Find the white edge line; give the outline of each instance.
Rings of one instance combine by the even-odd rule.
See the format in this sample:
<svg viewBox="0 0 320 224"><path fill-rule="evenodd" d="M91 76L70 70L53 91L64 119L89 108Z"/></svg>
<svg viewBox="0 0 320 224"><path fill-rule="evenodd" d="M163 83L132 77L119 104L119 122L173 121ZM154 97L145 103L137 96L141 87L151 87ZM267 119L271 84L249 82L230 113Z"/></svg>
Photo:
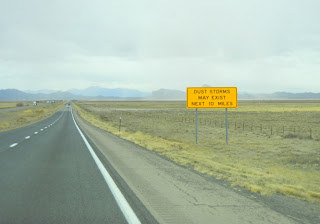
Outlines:
<svg viewBox="0 0 320 224"><path fill-rule="evenodd" d="M120 208L128 223L141 223L137 216L136 215L123 195L110 175L95 153L83 134L79 128L74 118L73 113L71 108L71 114L76 127L80 134L96 164L98 167L104 178Z"/></svg>

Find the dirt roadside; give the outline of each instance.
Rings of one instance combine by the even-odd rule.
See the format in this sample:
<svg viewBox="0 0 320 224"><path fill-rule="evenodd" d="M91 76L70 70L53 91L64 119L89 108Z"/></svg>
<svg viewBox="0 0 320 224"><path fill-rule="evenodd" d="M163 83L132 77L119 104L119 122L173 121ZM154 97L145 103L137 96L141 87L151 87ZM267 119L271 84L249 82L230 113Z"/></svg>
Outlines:
<svg viewBox="0 0 320 224"><path fill-rule="evenodd" d="M290 215L290 213L283 213L276 211L263 203L263 197L255 198L250 198L250 194L236 192L221 181L206 177L186 168L180 166L154 153L93 126L84 120L75 112L74 115L79 125L109 161L114 168L130 187L159 223L318 223L319 220L310 220ZM280 203L279 206L286 206L281 197L276 203Z"/></svg>

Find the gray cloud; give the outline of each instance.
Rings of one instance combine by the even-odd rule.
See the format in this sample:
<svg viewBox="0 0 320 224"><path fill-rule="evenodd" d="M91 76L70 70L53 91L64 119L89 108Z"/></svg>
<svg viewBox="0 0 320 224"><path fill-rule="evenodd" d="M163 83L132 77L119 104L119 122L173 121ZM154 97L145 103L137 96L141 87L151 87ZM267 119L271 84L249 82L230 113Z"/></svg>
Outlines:
<svg viewBox="0 0 320 224"><path fill-rule="evenodd" d="M99 85L105 87L118 87L139 88L150 91L161 87L183 89L188 86L201 86L206 83L218 86L239 86L239 91L256 92L289 91L309 91L320 92L316 84L320 79L320 66L319 59L320 49L319 2L315 0L271 0L251 1L247 0L215 1L208 0L196 1L169 0L155 1L140 0L134 1L125 0L111 1L94 0L90 1L61 0L55 1L32 0L28 1L15 0L7 1L0 0L0 88L40 89L47 88L59 89L84 88L90 85Z"/></svg>

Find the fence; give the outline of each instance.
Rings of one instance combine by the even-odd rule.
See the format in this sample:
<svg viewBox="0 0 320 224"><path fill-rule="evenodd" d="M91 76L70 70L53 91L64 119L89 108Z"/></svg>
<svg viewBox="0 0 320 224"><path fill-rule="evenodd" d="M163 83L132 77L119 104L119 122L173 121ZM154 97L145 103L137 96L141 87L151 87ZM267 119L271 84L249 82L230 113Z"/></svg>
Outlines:
<svg viewBox="0 0 320 224"><path fill-rule="evenodd" d="M284 118L281 120L277 119L273 120L268 118L263 120L260 123L258 118L253 116L250 119L247 114L244 118L245 121L238 120L239 116L233 119L232 112L229 120L228 129L237 132L250 132L270 136L280 136L284 138L292 138L307 139L320 140L320 129L316 124L307 126L305 121L295 122L295 125L286 125L286 123L293 123ZM122 117L122 125L128 126L130 122L141 122L155 126L156 124L165 122L187 124L185 125L195 124L195 117L193 112L185 112L162 110L154 110L150 111L146 110L126 111L112 110L107 113L101 114L104 119L112 122L116 126L119 122L119 117ZM199 113L198 124L200 126L207 126L215 128L225 128L225 119L222 113L203 113L204 114ZM308 121L308 124L313 122ZM210 118L215 117L217 118Z"/></svg>

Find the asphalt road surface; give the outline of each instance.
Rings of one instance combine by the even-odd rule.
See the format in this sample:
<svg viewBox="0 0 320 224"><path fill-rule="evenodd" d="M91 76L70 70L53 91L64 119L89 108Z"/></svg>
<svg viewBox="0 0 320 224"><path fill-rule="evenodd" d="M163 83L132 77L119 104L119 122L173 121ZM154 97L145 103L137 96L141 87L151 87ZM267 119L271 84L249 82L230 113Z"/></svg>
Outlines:
<svg viewBox="0 0 320 224"><path fill-rule="evenodd" d="M66 107L53 116L41 122L22 128L0 133L0 223L83 223L125 223L130 222L137 223L141 220L146 223L155 222L153 218L143 206L139 206L128 212L131 208L123 196L113 196L120 193L114 190L106 183L105 176L93 158L74 121L70 108ZM125 193L135 205L141 205L134 196L130 196L130 189L129 193ZM136 213L140 215L138 218Z"/></svg>

